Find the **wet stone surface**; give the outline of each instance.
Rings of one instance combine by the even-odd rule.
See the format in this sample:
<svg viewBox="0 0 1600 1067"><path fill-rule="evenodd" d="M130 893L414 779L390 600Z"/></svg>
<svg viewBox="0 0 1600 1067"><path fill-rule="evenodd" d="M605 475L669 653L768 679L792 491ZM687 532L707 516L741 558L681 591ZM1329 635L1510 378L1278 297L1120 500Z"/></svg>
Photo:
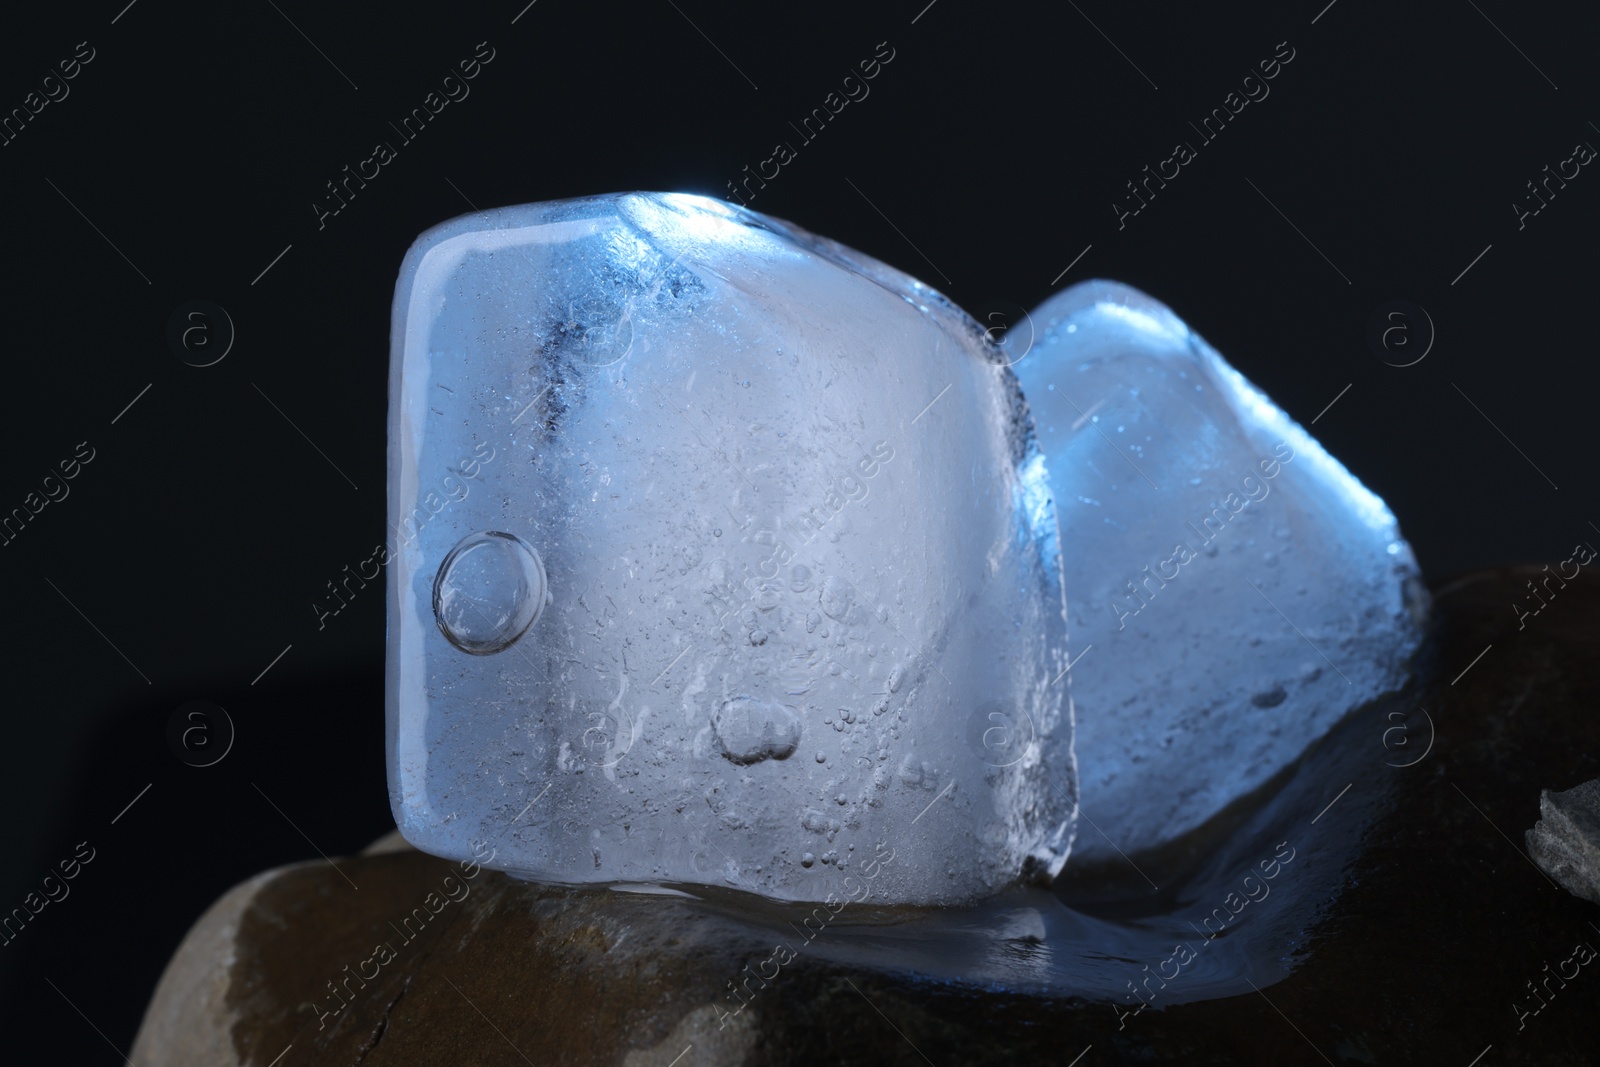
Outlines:
<svg viewBox="0 0 1600 1067"><path fill-rule="evenodd" d="M1390 703L1360 710L1290 769L1177 847L1075 871L1053 893L1023 889L964 910L878 906L872 880L907 858L893 840L850 854L856 896L819 905L765 903L742 895L538 887L477 866L406 851L338 860L345 877L321 860L256 877L217 902L169 964L131 1057L137 1062L270 1064L292 1044L289 1063L401 1064L1074 1063L1286 1064L1457 1063L1570 1064L1593 1062L1600 974L1589 946L1600 947L1600 908L1566 893L1533 864L1522 846L1545 789L1565 790L1600 775L1599 582L1574 581L1560 602L1518 631L1511 610L1530 572L1506 569L1436 586L1436 627L1423 653L1428 681Z"/></svg>

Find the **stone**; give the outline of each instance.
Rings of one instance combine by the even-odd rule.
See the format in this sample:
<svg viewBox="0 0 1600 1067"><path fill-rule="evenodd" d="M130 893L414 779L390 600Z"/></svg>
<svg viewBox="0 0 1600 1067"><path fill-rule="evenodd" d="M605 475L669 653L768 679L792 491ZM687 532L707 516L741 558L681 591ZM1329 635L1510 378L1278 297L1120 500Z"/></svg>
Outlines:
<svg viewBox="0 0 1600 1067"><path fill-rule="evenodd" d="M1520 631L1510 613L1534 567L1469 575L1436 588L1422 675L1396 697L1356 711L1257 795L1113 880L1069 866L1052 892L1024 886L967 907L921 908L877 902L781 903L723 890L541 886L407 849L334 860L360 891L322 859L264 874L225 895L199 922L167 966L130 1059L170 1067L266 1067L270 1064L499 1065L902 1063L1410 1063L1580 1065L1594 1060L1596 908L1555 886L1507 836L1536 812L1542 784L1600 777L1600 674L1600 583L1585 575ZM909 858L893 843L875 859L879 876ZM380 942L393 945L394 958L376 963Z"/></svg>
<svg viewBox="0 0 1600 1067"><path fill-rule="evenodd" d="M1347 714L1402 686L1423 632L1427 600L1415 561L1389 509L1164 305L1133 288L1109 281L1086 281L1053 296L1006 334L1005 343L1031 408L1057 508L1074 659L1070 676L1085 827L1073 863L1110 863L1173 843L1280 773Z"/></svg>
<svg viewBox="0 0 1600 1067"><path fill-rule="evenodd" d="M192 927L156 987L131 1053L132 1062L150 1064L191 1064L224 1065L244 1062L234 1043L230 1023L232 1011L229 1001L231 975L221 964L234 953L240 921L263 888L278 879L283 869L265 871L227 891Z"/></svg>
<svg viewBox="0 0 1600 1067"><path fill-rule="evenodd" d="M1540 818L1525 835L1529 854L1536 864L1571 893L1592 902L1600 903L1600 779L1594 779L1560 792L1542 791L1540 797Z"/></svg>
<svg viewBox="0 0 1600 1067"><path fill-rule="evenodd" d="M493 866L547 882L717 885L776 899L818 901L851 893L859 858L892 837L902 857L874 888L880 898L909 903L962 902L1059 871L1071 843L1076 803L1065 627L1053 514L1018 386L979 326L935 292L890 267L780 221L702 197L642 193L519 206L465 216L427 231L407 253L394 297L388 516L398 544L388 567L388 750L391 805L399 830L418 848L457 861L493 852Z"/></svg>

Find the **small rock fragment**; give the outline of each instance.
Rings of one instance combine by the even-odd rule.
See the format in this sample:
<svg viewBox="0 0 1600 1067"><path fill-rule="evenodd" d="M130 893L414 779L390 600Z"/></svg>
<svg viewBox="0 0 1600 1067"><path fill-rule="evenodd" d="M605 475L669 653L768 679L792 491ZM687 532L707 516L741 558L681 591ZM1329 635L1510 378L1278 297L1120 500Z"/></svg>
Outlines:
<svg viewBox="0 0 1600 1067"><path fill-rule="evenodd" d="M1561 792L1542 791L1540 799L1541 817L1525 835L1531 859L1564 888L1575 895L1600 904L1600 779L1595 779Z"/></svg>

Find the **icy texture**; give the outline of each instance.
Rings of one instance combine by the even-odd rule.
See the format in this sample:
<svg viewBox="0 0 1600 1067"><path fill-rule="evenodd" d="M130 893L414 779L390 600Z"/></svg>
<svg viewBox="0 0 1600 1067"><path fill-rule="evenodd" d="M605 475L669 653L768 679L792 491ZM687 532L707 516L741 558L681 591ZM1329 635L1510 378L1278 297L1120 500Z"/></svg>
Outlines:
<svg viewBox="0 0 1600 1067"><path fill-rule="evenodd" d="M1055 520L1017 383L979 327L935 292L884 265L777 221L695 196L636 194L522 206L456 219L421 236L403 264L394 307L388 514L399 546L389 573L388 750L392 812L408 841L442 857L472 859L549 881L715 883L787 900L961 901L999 890L1028 868L1053 874L1071 844L1076 788Z"/></svg>
<svg viewBox="0 0 1600 1067"><path fill-rule="evenodd" d="M1162 304L1122 284L1091 280L1059 293L1031 314L1036 341L1014 366L1029 401L1058 511L1074 664L1070 673L1084 814L1096 829L1083 832L1074 853L1080 859L1111 860L1171 841L1282 770L1347 712L1402 683L1405 664L1420 640L1427 602L1414 559L1387 507Z"/></svg>

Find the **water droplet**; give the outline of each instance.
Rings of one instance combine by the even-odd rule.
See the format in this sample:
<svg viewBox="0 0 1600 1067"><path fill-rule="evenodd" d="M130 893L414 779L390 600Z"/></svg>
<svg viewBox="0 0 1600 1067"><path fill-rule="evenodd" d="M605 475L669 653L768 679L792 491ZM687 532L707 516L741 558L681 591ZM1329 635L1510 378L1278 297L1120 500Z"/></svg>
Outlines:
<svg viewBox="0 0 1600 1067"><path fill-rule="evenodd" d="M823 612L831 618L842 621L849 609L853 599L853 590L849 583L836 576L830 576L824 582L819 598Z"/></svg>
<svg viewBox="0 0 1600 1067"><path fill-rule="evenodd" d="M1285 689L1280 685L1274 685L1269 688L1265 688L1252 695L1250 703L1259 708L1270 708L1281 704L1288 697Z"/></svg>
<svg viewBox="0 0 1600 1067"><path fill-rule="evenodd" d="M711 724L724 756L734 763L749 764L772 758L783 759L791 755L799 741L801 731L799 716L794 710L785 705L739 696L724 703L712 717Z"/></svg>
<svg viewBox="0 0 1600 1067"><path fill-rule="evenodd" d="M518 640L538 618L549 599L546 574L540 556L529 544L513 534L496 531L482 531L465 536L445 558L438 571L433 590L433 606L439 628L453 645L465 652L481 656L499 652Z"/></svg>
<svg viewBox="0 0 1600 1067"><path fill-rule="evenodd" d="M916 787L922 785L922 764L913 753L907 753L902 760L898 773L898 777L909 786Z"/></svg>
<svg viewBox="0 0 1600 1067"><path fill-rule="evenodd" d="M806 868L809 868L813 866L815 862L815 857L812 853L806 852L801 859L801 865Z"/></svg>

